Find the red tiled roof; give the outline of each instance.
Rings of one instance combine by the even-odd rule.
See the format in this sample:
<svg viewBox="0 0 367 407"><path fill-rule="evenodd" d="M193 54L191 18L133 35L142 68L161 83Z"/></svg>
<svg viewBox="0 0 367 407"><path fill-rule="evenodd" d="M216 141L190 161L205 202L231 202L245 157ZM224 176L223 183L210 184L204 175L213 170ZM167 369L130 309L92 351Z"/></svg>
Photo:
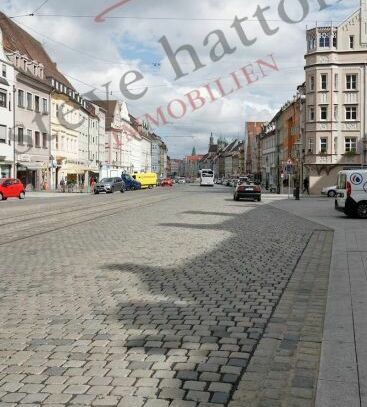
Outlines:
<svg viewBox="0 0 367 407"><path fill-rule="evenodd" d="M198 155L196 156L186 156L186 160L189 161L200 161L203 157L203 155Z"/></svg>
<svg viewBox="0 0 367 407"><path fill-rule="evenodd" d="M53 62L45 50L40 42L39 42L5 15L4 13L0 12L0 27L3 32L5 50L12 52L18 51L22 54L26 55L33 60L38 62L44 65L46 78L53 78L71 89L76 90L61 72L57 68L56 63Z"/></svg>

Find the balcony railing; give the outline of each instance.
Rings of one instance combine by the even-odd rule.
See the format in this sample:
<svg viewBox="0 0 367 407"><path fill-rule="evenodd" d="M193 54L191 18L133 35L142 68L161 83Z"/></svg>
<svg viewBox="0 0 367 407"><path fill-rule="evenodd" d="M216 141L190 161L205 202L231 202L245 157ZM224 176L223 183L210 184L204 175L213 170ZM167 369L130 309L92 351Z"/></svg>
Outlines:
<svg viewBox="0 0 367 407"><path fill-rule="evenodd" d="M355 153L357 154L342 154L344 155L336 154L310 154L306 155L305 160L305 164L329 165L358 165L362 164L361 159L362 159L361 154Z"/></svg>

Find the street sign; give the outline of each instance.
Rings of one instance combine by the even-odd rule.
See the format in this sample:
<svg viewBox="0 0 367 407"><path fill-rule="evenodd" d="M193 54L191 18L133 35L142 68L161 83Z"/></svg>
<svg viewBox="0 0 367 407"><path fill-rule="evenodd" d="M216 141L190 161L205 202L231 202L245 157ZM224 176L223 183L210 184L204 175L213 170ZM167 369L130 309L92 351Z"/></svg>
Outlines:
<svg viewBox="0 0 367 407"><path fill-rule="evenodd" d="M291 164L287 164L286 168L286 172L288 175L292 175L293 173L293 165Z"/></svg>

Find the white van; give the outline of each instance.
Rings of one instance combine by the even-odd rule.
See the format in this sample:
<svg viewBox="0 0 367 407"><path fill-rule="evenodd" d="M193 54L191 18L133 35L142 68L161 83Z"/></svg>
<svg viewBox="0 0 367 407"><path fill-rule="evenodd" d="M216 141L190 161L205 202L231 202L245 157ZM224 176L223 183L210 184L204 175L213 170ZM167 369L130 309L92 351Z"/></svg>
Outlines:
<svg viewBox="0 0 367 407"><path fill-rule="evenodd" d="M346 170L339 172L337 184L337 197L335 203L335 208L349 216L357 216L361 218L367 219L367 169L356 169L352 170Z"/></svg>

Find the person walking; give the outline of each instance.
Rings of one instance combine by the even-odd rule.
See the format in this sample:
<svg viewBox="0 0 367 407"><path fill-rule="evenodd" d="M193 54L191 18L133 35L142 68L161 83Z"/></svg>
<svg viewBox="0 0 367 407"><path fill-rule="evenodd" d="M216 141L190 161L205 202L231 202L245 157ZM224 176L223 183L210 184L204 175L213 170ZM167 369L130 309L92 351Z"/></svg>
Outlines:
<svg viewBox="0 0 367 407"><path fill-rule="evenodd" d="M303 193L307 192L308 195L310 195L309 190L309 179L307 178L304 179L303 188L304 186L303 191Z"/></svg>
<svg viewBox="0 0 367 407"><path fill-rule="evenodd" d="M94 188L96 181L93 175L90 180L90 191L93 195L94 191Z"/></svg>
<svg viewBox="0 0 367 407"><path fill-rule="evenodd" d="M63 177L60 182L61 191L64 193L65 193L65 181Z"/></svg>

